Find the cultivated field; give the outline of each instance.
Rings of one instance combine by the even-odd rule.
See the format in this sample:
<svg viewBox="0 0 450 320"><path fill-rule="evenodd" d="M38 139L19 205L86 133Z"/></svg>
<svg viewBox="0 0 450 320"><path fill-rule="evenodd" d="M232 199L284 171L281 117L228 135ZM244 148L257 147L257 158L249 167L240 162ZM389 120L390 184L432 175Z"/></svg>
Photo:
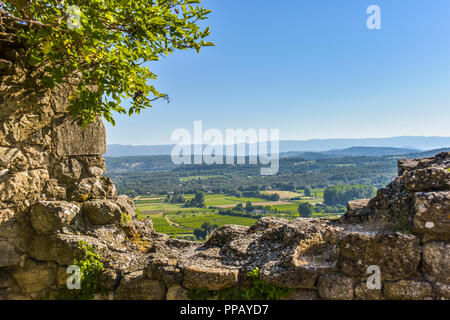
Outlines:
<svg viewBox="0 0 450 320"><path fill-rule="evenodd" d="M281 200L289 199L304 196L304 194L302 193L290 191L275 191L271 190L273 191L261 191L262 194L271 195L275 194L279 194Z"/></svg>
<svg viewBox="0 0 450 320"><path fill-rule="evenodd" d="M166 196L143 196L135 198L135 206L139 209L143 216L152 220L154 228L157 232L165 233L173 237L181 238L192 237L195 229L201 228L205 222L221 227L225 225L230 224L249 226L255 223L257 219L250 217L244 217L219 214L219 209L233 208L241 202L245 208L246 202L251 202L253 206L269 206L279 212L271 214L260 214L264 216L275 216L290 219L298 218L298 204L304 202L315 204L323 202L323 189L316 189L312 191L318 196L316 197L305 197L302 191L297 192L283 191L263 191L264 194L271 194L276 193L280 194L281 201L270 201L260 198L242 198L221 194L205 194L205 201L206 208L199 208L185 207L184 204L172 204L165 202ZM318 214L314 213L312 217L325 217L329 218L336 217L336 214ZM194 198L193 195L189 194L183 196L188 199ZM292 198L299 198L296 200L286 200Z"/></svg>

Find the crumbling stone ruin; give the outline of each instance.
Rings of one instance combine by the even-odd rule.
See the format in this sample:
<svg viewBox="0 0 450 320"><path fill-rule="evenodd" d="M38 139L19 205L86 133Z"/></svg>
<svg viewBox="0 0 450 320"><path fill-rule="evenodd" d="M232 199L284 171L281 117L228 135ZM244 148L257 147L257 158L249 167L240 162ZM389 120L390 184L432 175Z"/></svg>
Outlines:
<svg viewBox="0 0 450 320"><path fill-rule="evenodd" d="M97 299L187 299L190 292L200 289L218 291L227 288L243 289L248 285L247 272L259 268L261 280L276 287L292 289L286 299L450 299L450 153L442 153L432 158L399 161L399 176L373 199L349 202L347 214L341 220L263 218L251 227L226 226L215 232L204 244L171 239L167 236L154 232L150 221L138 219L133 203L127 196L119 196L112 181L104 175L105 130L101 119L85 128L66 113L68 97L71 93L71 82L50 89L42 88L32 71L20 63L23 49L7 38L0 38L0 69L0 299L29 299L52 298L67 285L67 269L82 253L80 241L89 245L100 256L105 268L98 281L107 292L107 296L97 295ZM369 289L367 269L374 265L380 269L381 288Z"/></svg>

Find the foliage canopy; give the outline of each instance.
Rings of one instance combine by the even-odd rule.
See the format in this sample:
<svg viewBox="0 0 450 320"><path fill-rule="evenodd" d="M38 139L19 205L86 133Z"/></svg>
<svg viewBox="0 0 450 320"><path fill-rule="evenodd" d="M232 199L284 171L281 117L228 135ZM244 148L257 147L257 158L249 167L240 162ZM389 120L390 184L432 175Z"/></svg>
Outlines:
<svg viewBox="0 0 450 320"><path fill-rule="evenodd" d="M314 206L307 202L304 202L299 204L298 209L299 215L304 218L311 218L313 213Z"/></svg>
<svg viewBox="0 0 450 320"><path fill-rule="evenodd" d="M46 86L51 88L76 74L80 79L75 92L70 98L69 112L75 117L81 117L86 125L98 116L102 116L114 125L113 111L131 115L151 106L153 101L163 98L168 100L167 95L160 93L152 84L158 77L143 63L158 60L178 50L194 49L198 52L202 47L215 45L203 40L210 34L209 27L201 30L200 21L205 20L211 11L201 6L199 0L18 0L14 1L0 1L0 33L10 33L19 42L26 43L26 57L31 65L42 72L42 80ZM122 101L130 98L131 104L127 111L122 105Z"/></svg>

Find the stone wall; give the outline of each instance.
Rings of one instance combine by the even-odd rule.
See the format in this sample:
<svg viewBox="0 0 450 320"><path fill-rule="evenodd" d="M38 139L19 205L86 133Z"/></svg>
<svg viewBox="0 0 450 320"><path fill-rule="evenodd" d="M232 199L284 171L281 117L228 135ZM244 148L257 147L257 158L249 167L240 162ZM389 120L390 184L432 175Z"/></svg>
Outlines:
<svg viewBox="0 0 450 320"><path fill-rule="evenodd" d="M204 244L170 239L153 231L151 222L137 219L133 202L125 196L119 196L111 180L104 175L105 130L101 119L84 129L65 112L73 84L69 81L50 90L41 87L34 70L21 64L22 47L8 39L0 37L0 299L38 299L44 296L52 297L66 286L67 266L81 255L79 240L92 246L106 266L99 281L108 291L110 299L186 299L188 291L197 289L220 290L226 288L244 289L249 285L246 273L258 267L262 280L275 286L293 289L288 299L450 299L450 153L443 153L433 158L417 160L403 160L399 162L399 177L370 200L360 200L349 203L347 214L339 221L320 219L298 219L290 221L278 218L263 218L251 227L226 226L215 232ZM366 284L368 267L374 265L381 269L381 289L369 289Z"/></svg>
<svg viewBox="0 0 450 320"><path fill-rule="evenodd" d="M107 269L105 273L109 286L114 286L122 274L142 267L146 256L141 243L135 241L136 235L148 237L153 233L151 222L132 219L128 226L121 226L122 215L126 214L131 218L136 216L133 202L125 196L119 196L110 178L103 176L106 168L102 154L106 152L105 127L100 119L85 128L67 114L68 98L76 81L70 81L51 90L41 86L38 73L22 61L24 51L21 46L7 38L0 38L0 281L0 298L15 299L36 299L65 285L66 269L80 254L79 244L80 239L93 246L105 260Z"/></svg>

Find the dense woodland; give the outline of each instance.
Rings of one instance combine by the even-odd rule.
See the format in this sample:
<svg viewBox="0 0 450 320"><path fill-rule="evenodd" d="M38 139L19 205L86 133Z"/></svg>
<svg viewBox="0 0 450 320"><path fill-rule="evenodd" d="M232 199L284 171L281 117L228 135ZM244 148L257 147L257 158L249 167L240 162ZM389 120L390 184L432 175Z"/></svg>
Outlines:
<svg viewBox="0 0 450 320"><path fill-rule="evenodd" d="M115 182L119 192L131 196L150 194L165 194L175 191L182 193L194 193L198 190L248 196L248 192L263 190L294 190L310 186L314 188L323 188L340 185L366 185L378 188L383 187L397 175L396 164L400 157L396 156L372 157L349 157L329 159L306 160L302 158L288 158L280 159L280 168L278 174L273 176L260 176L260 165L185 165L179 166L173 165L170 156L142 156L140 157L106 158L107 168L107 173Z"/></svg>

